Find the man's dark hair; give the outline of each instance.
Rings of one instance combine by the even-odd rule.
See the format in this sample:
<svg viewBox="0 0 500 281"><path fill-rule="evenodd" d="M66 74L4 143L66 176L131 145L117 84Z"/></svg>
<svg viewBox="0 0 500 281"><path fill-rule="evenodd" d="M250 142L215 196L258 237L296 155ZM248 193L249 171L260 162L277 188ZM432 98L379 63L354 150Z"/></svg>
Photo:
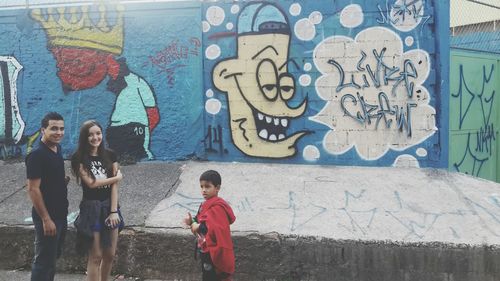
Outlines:
<svg viewBox="0 0 500 281"><path fill-rule="evenodd" d="M213 170L206 170L200 177L200 181L204 180L210 182L215 186L220 186L221 184L221 177L219 173L217 171Z"/></svg>
<svg viewBox="0 0 500 281"><path fill-rule="evenodd" d="M55 112L48 112L41 121L41 127L46 128L48 127L50 119L51 120L64 120L62 116L59 113Z"/></svg>

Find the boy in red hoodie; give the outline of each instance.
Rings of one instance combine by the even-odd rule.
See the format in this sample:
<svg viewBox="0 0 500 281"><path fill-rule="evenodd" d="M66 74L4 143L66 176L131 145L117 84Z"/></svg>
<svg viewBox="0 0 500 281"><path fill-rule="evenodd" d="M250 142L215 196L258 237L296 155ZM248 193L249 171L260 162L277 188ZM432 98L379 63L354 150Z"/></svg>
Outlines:
<svg viewBox="0 0 500 281"><path fill-rule="evenodd" d="M221 176L217 171L209 170L200 175L200 186L202 195L205 200L200 206L197 214L193 219L190 213L184 218L184 223L190 227L193 234L197 235L197 252L200 252L202 267L202 281L229 281L235 269L235 262L232 238L231 240L230 226L235 220L235 216L231 208L227 202L218 196L221 186Z"/></svg>

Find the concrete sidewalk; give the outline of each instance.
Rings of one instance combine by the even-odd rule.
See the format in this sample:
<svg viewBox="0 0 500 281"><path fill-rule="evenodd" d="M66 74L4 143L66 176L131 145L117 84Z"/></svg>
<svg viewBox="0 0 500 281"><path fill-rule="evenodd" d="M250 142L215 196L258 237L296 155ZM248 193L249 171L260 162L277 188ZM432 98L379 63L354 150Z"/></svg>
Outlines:
<svg viewBox="0 0 500 281"><path fill-rule="evenodd" d="M346 167L200 162L170 163L144 163L123 167L125 179L120 190L120 201L128 228L120 234L119 250L115 270L133 276L171 280L199 280L199 265L193 258L193 238L189 232L181 227L181 220L187 212L195 213L202 200L199 191L199 174L208 169L218 170L222 176L221 196L231 203L237 218L232 227L235 247L237 271L233 280L333 280L382 280L455 280L500 281L500 184L434 169ZM22 186L24 179L23 164L5 165L1 166L0 211L0 246L8 255L0 255L0 268L26 268L32 255L32 231L28 220L30 206ZM84 258L76 256L72 247L75 231L70 231L64 260L59 264L60 270L70 272L81 271L85 262ZM72 183L70 190L71 203L70 210L74 212L81 197L80 188ZM75 219L73 213L67 220Z"/></svg>

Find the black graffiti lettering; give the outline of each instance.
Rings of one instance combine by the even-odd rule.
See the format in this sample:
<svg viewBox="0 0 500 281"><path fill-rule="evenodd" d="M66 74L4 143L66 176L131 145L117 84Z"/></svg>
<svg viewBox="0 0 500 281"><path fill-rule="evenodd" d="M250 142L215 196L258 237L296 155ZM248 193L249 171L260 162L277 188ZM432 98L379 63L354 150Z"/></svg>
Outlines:
<svg viewBox="0 0 500 281"><path fill-rule="evenodd" d="M366 102L365 98L358 93L356 98L353 94L347 94L342 96L340 104L345 115L352 118L361 123L365 123L368 125L372 125L372 119L376 119L375 125L375 129L378 129L380 121L383 121L386 127L390 128L394 117L397 125L397 129L401 132L406 131L408 138L412 136L411 116L412 108L417 107L417 104L411 102L406 104L406 108L397 106L398 105L391 106L389 99L384 92L379 92L377 105L373 105ZM347 109L346 104L351 102L354 106L358 106L359 110L354 114Z"/></svg>
<svg viewBox="0 0 500 281"><path fill-rule="evenodd" d="M339 84L336 89L336 92L340 92L343 89L347 87L353 87L357 89L358 89L362 88L354 81L354 74L351 74L351 82L346 84L345 82L344 84L345 76L345 72L342 67L339 63L332 59L331 59L326 62L336 67L340 74L340 79Z"/></svg>
<svg viewBox="0 0 500 281"><path fill-rule="evenodd" d="M349 83L345 83L345 71L339 63L333 59L328 60L327 63L333 65L339 72L339 82L336 88L336 92L339 92L348 86L357 89L366 88L372 85L376 88L380 88L383 84L385 86L389 85L389 81L395 81L391 92L393 96L396 96L396 91L399 85L403 83L408 97L412 98L415 85L416 84L409 79L418 77L418 72L412 60L406 59L403 64L403 69L401 72L399 67L395 66L389 67L384 61L384 56L388 48L383 47L379 52L375 49L371 50L377 62L374 70L369 64L362 66L367 56L365 52L361 50L361 57L356 66L356 69L361 72L366 72L361 75L363 82L361 87L355 80L354 74L351 74L351 78Z"/></svg>
<svg viewBox="0 0 500 281"><path fill-rule="evenodd" d="M406 113L403 107L399 107L396 111L396 117L397 127L401 133L405 128L407 132L407 136L410 137L412 136L411 117L411 110L413 107L417 107L417 104L413 103L407 103L406 109Z"/></svg>
<svg viewBox="0 0 500 281"><path fill-rule="evenodd" d="M215 128L210 125L209 125L207 129L207 133L205 136L204 141L205 147L205 151L209 153L227 153L227 149L224 148L223 138L222 127L219 125ZM217 145L218 150L213 147Z"/></svg>
<svg viewBox="0 0 500 281"><path fill-rule="evenodd" d="M380 109L378 112L378 115L376 124L376 128L378 128L378 125L381 119L382 120L384 121L387 128L391 128L390 127L393 121L392 119L388 119L387 114L389 115L393 115L395 114L395 110L391 110L391 108L389 100L387 96L384 92L380 92L378 98Z"/></svg>
<svg viewBox="0 0 500 281"><path fill-rule="evenodd" d="M364 60L365 60L367 56L365 52L363 51L361 51L361 55L362 55L361 59L358 61L357 68L358 71L365 71L365 68L362 67L362 64Z"/></svg>
<svg viewBox="0 0 500 281"><path fill-rule="evenodd" d="M392 4L389 6L388 0L386 0L385 6L385 10L383 10L379 3L377 6L380 17L376 19L378 24L397 24L400 20L399 16L403 20L401 21L405 21L407 16L413 19L416 24L419 19L423 19L420 30L422 33L423 28L427 22L431 17L430 15L424 15L422 11L424 7L424 1L420 1L421 5L417 8L418 0L414 0L407 3L407 2L399 4L397 3ZM391 14L391 10L393 10L393 14Z"/></svg>
<svg viewBox="0 0 500 281"><path fill-rule="evenodd" d="M347 99L350 99L351 101L354 105L355 106L357 105L357 101L355 97L351 94L347 94L341 97L341 107L345 115L346 115L356 120L361 123L365 122L364 121L363 117L362 119L359 112L355 115L353 115L346 109L345 104Z"/></svg>
<svg viewBox="0 0 500 281"><path fill-rule="evenodd" d="M475 151L479 152L489 152L490 156L492 155L492 145L493 143L496 139L494 125L490 124L485 127L484 129L482 126L478 132L476 132L477 143Z"/></svg>
<svg viewBox="0 0 500 281"><path fill-rule="evenodd" d="M412 98L413 95L414 83L409 81L409 77L416 78L418 77L418 74L413 62L408 59L407 58L404 62L404 66L403 71L399 73L401 75L395 79L398 81L393 85L392 91L393 95L396 95L396 89L399 84L404 81L404 84L408 97Z"/></svg>
<svg viewBox="0 0 500 281"><path fill-rule="evenodd" d="M482 65L482 81L479 82L479 87L473 87L467 81L465 76L464 65L459 64L459 81L457 93L451 93L451 97L459 99L459 113L458 117L459 127L461 131L467 118L472 115L483 117L482 118L479 129L475 132L476 138L476 143L474 149L474 132L468 132L467 143L464 148L463 156L459 161L454 163L453 165L457 171L467 173L476 176L480 176L482 168L489 160L495 160L492 156L492 152L497 133L494 124L491 120L491 116L493 111L493 107L495 103L495 90L491 91L488 97L486 89L488 84L494 76L495 69L495 65L492 63L487 71L487 65ZM477 112L470 113L470 110L473 105L480 108L481 112ZM468 167L472 164L472 168ZM473 75L478 74L474 72ZM475 92L473 88L477 89Z"/></svg>

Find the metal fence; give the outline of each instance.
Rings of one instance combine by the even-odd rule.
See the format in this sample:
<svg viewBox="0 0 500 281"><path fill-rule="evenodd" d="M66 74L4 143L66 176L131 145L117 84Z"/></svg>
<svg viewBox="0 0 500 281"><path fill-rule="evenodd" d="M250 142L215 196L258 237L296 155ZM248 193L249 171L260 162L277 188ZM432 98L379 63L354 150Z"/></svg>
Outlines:
<svg viewBox="0 0 500 281"><path fill-rule="evenodd" d="M450 0L450 47L463 49L483 51L493 53L500 53L500 0Z"/></svg>

